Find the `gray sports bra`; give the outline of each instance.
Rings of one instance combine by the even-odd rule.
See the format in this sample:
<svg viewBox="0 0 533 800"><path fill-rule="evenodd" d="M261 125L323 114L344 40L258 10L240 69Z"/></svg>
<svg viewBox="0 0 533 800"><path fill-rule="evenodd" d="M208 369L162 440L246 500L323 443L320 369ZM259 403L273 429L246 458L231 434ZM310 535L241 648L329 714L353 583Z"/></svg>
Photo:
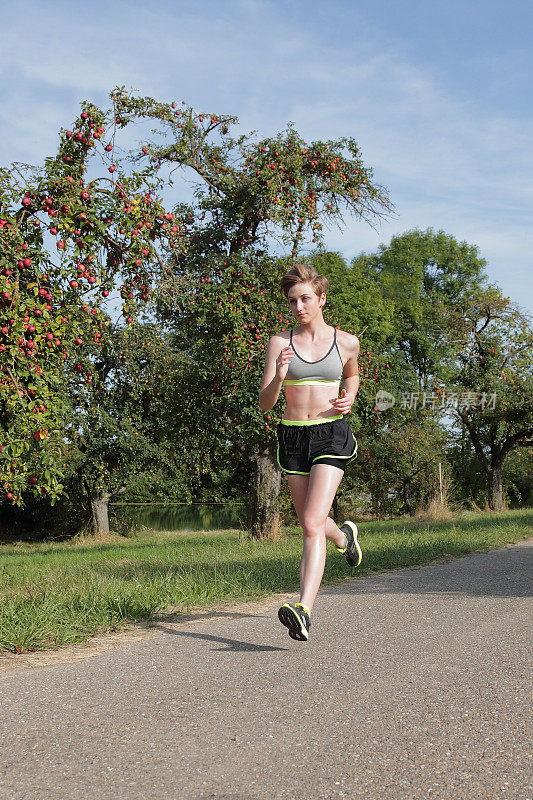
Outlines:
<svg viewBox="0 0 533 800"><path fill-rule="evenodd" d="M295 356L290 360L288 372L282 385L339 385L342 377L343 363L338 349L335 328L333 344L328 352L323 358L313 362L306 361L297 354L293 344L293 328L290 332L290 344Z"/></svg>

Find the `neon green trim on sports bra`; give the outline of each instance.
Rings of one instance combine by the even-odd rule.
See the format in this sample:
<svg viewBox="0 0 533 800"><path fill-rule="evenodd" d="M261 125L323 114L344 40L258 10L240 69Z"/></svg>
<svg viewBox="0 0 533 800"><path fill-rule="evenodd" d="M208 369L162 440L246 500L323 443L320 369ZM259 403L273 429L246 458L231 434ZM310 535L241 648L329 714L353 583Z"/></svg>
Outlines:
<svg viewBox="0 0 533 800"><path fill-rule="evenodd" d="M283 380L283 386L306 385L328 385L335 386L339 387L341 381L337 380L309 379L299 379L295 380Z"/></svg>

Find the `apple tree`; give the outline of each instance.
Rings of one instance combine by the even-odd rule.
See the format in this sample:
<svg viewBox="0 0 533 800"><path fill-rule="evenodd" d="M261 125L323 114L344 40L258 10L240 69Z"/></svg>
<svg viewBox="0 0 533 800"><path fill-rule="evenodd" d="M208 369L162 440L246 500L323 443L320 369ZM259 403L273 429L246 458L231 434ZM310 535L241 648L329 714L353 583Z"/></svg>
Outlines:
<svg viewBox="0 0 533 800"><path fill-rule="evenodd" d="M255 469L255 507L252 536L274 535L279 525L278 497L280 478L274 455L274 423L280 413L276 410L265 417L258 409L257 399L266 338L290 323L280 303L279 280L283 271L298 259L307 245L321 245L325 224L341 224L348 214L369 222L392 209L386 191L374 182L372 170L364 164L357 144L352 138L306 143L292 125L275 137L259 139L253 134L232 135L237 118L196 111L184 103L161 103L116 89L112 97L121 120L149 121L159 127L132 156L145 165L143 175L168 176L171 191L178 173L183 179L181 196L176 196L175 214L185 222L181 251L169 252L167 272L159 287L157 303L161 319L172 327L180 341L187 340L195 378L188 390L197 425L211 434L213 428L232 442ZM183 196L187 179L194 187L192 200Z"/></svg>
<svg viewBox="0 0 533 800"><path fill-rule="evenodd" d="M173 398L172 413L179 418L185 438L200 436L199 447L205 464L213 460L222 468L227 464L229 443L247 470L252 467L254 477L253 524L256 536L263 535L263 525L273 536L279 526L279 511L277 501L280 489L280 473L274 462L273 437L283 409L277 408L265 415L257 404L257 396L263 368L265 346L272 331L288 328L290 321L279 291L279 278L284 262L266 256L251 258L238 252L222 261L218 271L206 273L204 278L184 273L163 283L158 301L160 317L173 320L173 348L187 357L186 381L174 384L169 399Z"/></svg>
<svg viewBox="0 0 533 800"><path fill-rule="evenodd" d="M0 437L0 484L3 502L24 505L24 495L47 496L53 504L61 493L65 463L64 425L70 413L70 402L63 389L66 373L75 375L81 387L90 394L97 357L106 349L111 323L113 293L120 295L121 312L127 325L132 323L139 308L147 301L161 263L160 249L171 252L180 245L180 224L163 206L157 192L161 183L158 178L134 170L128 157L119 149L119 134L125 124L114 108L105 111L85 102L71 130L61 129L57 154L35 169L18 164L0 172Z"/></svg>

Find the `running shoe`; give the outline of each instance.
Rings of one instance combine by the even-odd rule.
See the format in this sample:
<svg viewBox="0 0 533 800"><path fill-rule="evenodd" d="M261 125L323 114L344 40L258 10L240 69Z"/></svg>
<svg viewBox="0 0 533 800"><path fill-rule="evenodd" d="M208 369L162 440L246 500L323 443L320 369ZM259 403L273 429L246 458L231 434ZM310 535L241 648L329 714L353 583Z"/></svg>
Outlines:
<svg viewBox="0 0 533 800"><path fill-rule="evenodd" d="M289 630L289 634L294 640L304 641L308 640L311 623L309 610L300 603L293 604L285 603L278 609L278 617L282 624L286 626Z"/></svg>
<svg viewBox="0 0 533 800"><path fill-rule="evenodd" d="M362 557L362 551L357 539L358 535L358 530L356 524L350 521L347 521L340 526L340 530L345 534L347 542L344 548L335 547L340 553L344 554L349 565L356 568L361 563Z"/></svg>

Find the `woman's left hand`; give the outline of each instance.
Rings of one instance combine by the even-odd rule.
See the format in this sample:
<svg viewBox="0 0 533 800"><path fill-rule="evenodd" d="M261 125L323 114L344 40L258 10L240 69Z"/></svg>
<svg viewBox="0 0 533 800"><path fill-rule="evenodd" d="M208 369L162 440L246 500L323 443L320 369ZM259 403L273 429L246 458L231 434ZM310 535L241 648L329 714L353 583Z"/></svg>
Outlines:
<svg viewBox="0 0 533 800"><path fill-rule="evenodd" d="M347 395L346 389L342 389L341 396L338 398L332 401L332 406L335 411L341 414L348 414L350 411L354 400Z"/></svg>

